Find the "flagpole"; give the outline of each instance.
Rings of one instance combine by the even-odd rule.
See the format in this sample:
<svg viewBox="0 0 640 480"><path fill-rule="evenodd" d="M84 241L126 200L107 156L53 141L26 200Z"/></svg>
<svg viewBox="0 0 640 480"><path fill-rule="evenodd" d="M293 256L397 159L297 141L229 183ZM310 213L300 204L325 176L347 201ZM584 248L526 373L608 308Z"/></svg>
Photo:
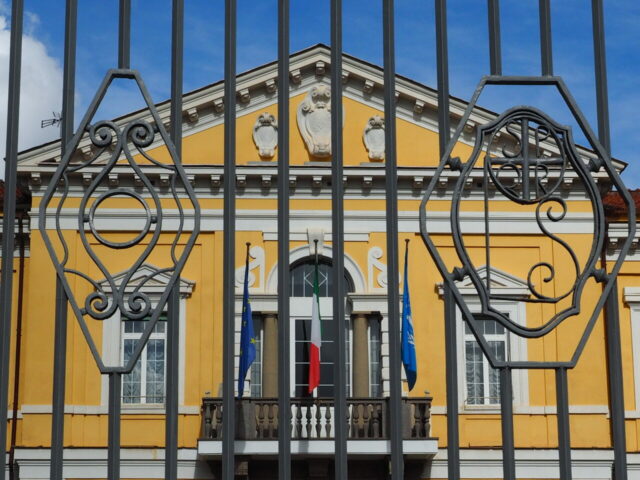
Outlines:
<svg viewBox="0 0 640 480"><path fill-rule="evenodd" d="M309 344L309 363L308 386L308 392L311 396L320 383L320 350L322 341L321 337L321 333L318 291L318 239L314 239L315 251L315 259L313 279L313 296L311 328L311 332Z"/></svg>
<svg viewBox="0 0 640 480"><path fill-rule="evenodd" d="M317 269L318 261L318 239L314 239L315 251L315 266Z"/></svg>
<svg viewBox="0 0 640 480"><path fill-rule="evenodd" d="M408 390L411 391L415 385L417 377L417 368L414 337L414 330L412 320L409 291L408 268L408 248L410 240L405 238L405 258L403 282L402 310L401 323L401 357L407 378Z"/></svg>
<svg viewBox="0 0 640 480"><path fill-rule="evenodd" d="M248 295L248 278L249 270L250 248L251 244L247 241L246 246L245 272L243 286L243 298L241 327L240 350L240 358L238 382L238 399L242 398L244 390L244 384L246 377L251 365L255 359L255 342L252 317Z"/></svg>

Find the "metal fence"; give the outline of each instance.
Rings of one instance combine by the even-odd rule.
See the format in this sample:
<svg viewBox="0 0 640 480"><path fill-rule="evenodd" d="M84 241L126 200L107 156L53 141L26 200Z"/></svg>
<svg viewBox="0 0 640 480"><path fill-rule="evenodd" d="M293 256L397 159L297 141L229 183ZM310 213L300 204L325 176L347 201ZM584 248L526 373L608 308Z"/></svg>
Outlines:
<svg viewBox="0 0 640 480"><path fill-rule="evenodd" d="M616 277L636 231L634 204L611 163L602 0L592 0L598 131L597 137L559 76L553 76L550 0L539 0L541 51L541 76L502 76L499 0L487 0L491 73L482 79L461 122L451 136L450 130L446 0L435 0L440 163L426 189L420 211L421 235L445 281L447 420L449 479L460 478L455 308L459 308L493 367L500 370L504 479L515 479L514 443L511 386L513 369L554 369L556 376L561 479L571 479L567 371L573 368L600 312L604 307L607 336L611 422L615 454L614 475L617 480L627 478L619 327L618 322ZM101 373L109 377L108 479L119 479L121 376L131 371L164 306L168 302L168 348L166 398L166 479L177 479L178 360L176 346L178 334L176 284L198 233L200 218L199 204L181 163L184 0L173 0L171 108L170 132L166 131L139 73L130 64L131 0L120 0L118 63L106 76L78 129L74 132L77 0L66 0L62 132L63 159L49 185L40 209L40 229L57 271L51 478L63 479L63 451L67 310L70 306L88 342ZM530 126L558 143L560 155L546 164L529 156L525 147L519 156L484 160L484 192L490 182L510 201L540 209L551 201L566 209L552 187L538 191L537 174L553 165L575 170L587 191L594 210L594 244L585 268L578 268L571 294L578 299L538 328L526 328L513 323L491 303L498 299L469 258L460 228L457 204L465 190L465 180L481 152L464 164L450 154L480 93L486 85L548 85L558 89L597 155L588 167L579 159L569 131L557 125L546 114L532 108L513 108L475 132L478 137L488 138L509 125L517 125L523 138L528 138ZM163 225L163 208L153 186L129 150L131 144L141 152L158 136L170 153L171 162L148 161L167 172L174 201L181 213L180 226L172 248L169 284L156 305L138 289L125 291L126 279L117 285L107 268L100 268L111 287L109 295L99 288L86 298L76 299L68 278L78 276L96 286L96 280L67 266L67 249L59 224L49 229L44 212L69 172L89 167L115 138L118 145L87 188L78 215L78 229L88 254L99 264L83 234L89 228L102 245L115 249L134 248L148 232L153 239L135 265L140 265L155 246ZM224 296L222 478L233 479L235 463L234 372L233 364L236 179L236 0L225 0L224 149ZM384 103L390 369L390 478L403 479L402 407L400 369L400 343L397 176L395 102L394 0L383 0ZM0 299L0 471L5 469L6 448L12 284L14 240L15 207L16 173L24 0L12 0L12 10L5 188ZM495 357L478 332L478 315L472 314L455 282L470 277L481 299L482 314L502 325L514 335L540 339L566 318L579 313L579 299L586 280L593 277L604 287L575 355L569 361L551 363L506 361ZM335 418L347 418L345 358L344 245L343 172L342 95L331 95L332 126L332 223L335 348ZM289 318L289 282L289 0L278 0L278 292L278 319ZM85 324L85 317L102 320L117 310L128 319L152 317L136 350L125 365L105 366ZM606 234L602 201L592 176L597 171L605 171L622 197L629 210L628 237L611 272L596 267ZM120 244L99 236L93 223L93 205L117 194L143 203L148 221L140 236ZM451 221L453 241L462 266L451 271L441 258L427 229L428 205L440 175L446 172L455 176ZM124 126L92 119L111 82L118 77L136 81L154 121L134 121ZM104 183L122 153L153 201L150 207L135 190L122 187L98 196L97 187ZM342 1L331 0L331 83L334 92L342 92ZM289 424L291 408L288 348L279 348L278 424ZM347 422L335 421L335 479L349 479L347 457ZM279 479L291 479L290 428L278 429ZM70 162L76 146L85 135L100 153L80 165ZM557 304L566 297L544 297L529 282L533 302ZM517 188L504 184L498 171L507 168L517 172ZM288 346L290 338L289 323L282 321L279 330L279 343ZM185 202L195 220L185 224ZM559 221L563 215L547 214L547 221ZM184 248L177 248L180 238L187 239ZM554 265L543 265L553 274Z"/></svg>

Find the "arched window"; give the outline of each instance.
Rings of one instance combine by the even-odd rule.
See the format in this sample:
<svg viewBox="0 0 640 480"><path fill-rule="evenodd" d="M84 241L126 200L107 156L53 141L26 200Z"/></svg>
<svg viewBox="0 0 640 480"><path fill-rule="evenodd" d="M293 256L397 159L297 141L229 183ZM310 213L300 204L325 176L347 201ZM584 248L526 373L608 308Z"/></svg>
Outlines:
<svg viewBox="0 0 640 480"><path fill-rule="evenodd" d="M307 257L295 263L291 267L291 297L313 297L313 284L315 259ZM319 297L331 297L333 293L332 263L330 258L325 257L318 257L318 275ZM345 269L345 294L355 290L353 281Z"/></svg>

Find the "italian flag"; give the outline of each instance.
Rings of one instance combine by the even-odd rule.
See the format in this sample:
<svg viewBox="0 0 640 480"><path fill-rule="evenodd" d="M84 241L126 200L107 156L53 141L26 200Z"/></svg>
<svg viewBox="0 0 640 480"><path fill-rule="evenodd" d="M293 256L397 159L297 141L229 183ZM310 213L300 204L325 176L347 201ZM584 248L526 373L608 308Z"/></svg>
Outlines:
<svg viewBox="0 0 640 480"><path fill-rule="evenodd" d="M309 374L308 389L309 395L320 384L320 359L321 337L321 327L319 303L318 264L316 260L314 271L313 292L312 307L311 334L309 349Z"/></svg>

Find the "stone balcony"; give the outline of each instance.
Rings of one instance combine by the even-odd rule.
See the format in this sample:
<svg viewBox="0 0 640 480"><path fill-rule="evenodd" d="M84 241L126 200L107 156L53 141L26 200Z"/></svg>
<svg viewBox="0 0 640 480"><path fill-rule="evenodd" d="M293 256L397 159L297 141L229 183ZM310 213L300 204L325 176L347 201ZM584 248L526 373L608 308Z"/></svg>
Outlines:
<svg viewBox="0 0 640 480"><path fill-rule="evenodd" d="M291 398L291 451L294 456L311 457L332 456L334 451L333 433L335 420L332 398ZM350 457L383 457L390 454L389 398L347 398L347 413L348 431L347 450ZM268 458L277 456L278 440L278 398L243 398L236 401L236 433L235 448L236 454L257 458ZM430 417L431 397L402 398L402 414L403 450L407 458L430 459L437 451L437 439L430 437ZM223 402L221 398L204 398L202 406L202 425L198 448L199 455L213 460L222 454L222 426L224 421Z"/></svg>

